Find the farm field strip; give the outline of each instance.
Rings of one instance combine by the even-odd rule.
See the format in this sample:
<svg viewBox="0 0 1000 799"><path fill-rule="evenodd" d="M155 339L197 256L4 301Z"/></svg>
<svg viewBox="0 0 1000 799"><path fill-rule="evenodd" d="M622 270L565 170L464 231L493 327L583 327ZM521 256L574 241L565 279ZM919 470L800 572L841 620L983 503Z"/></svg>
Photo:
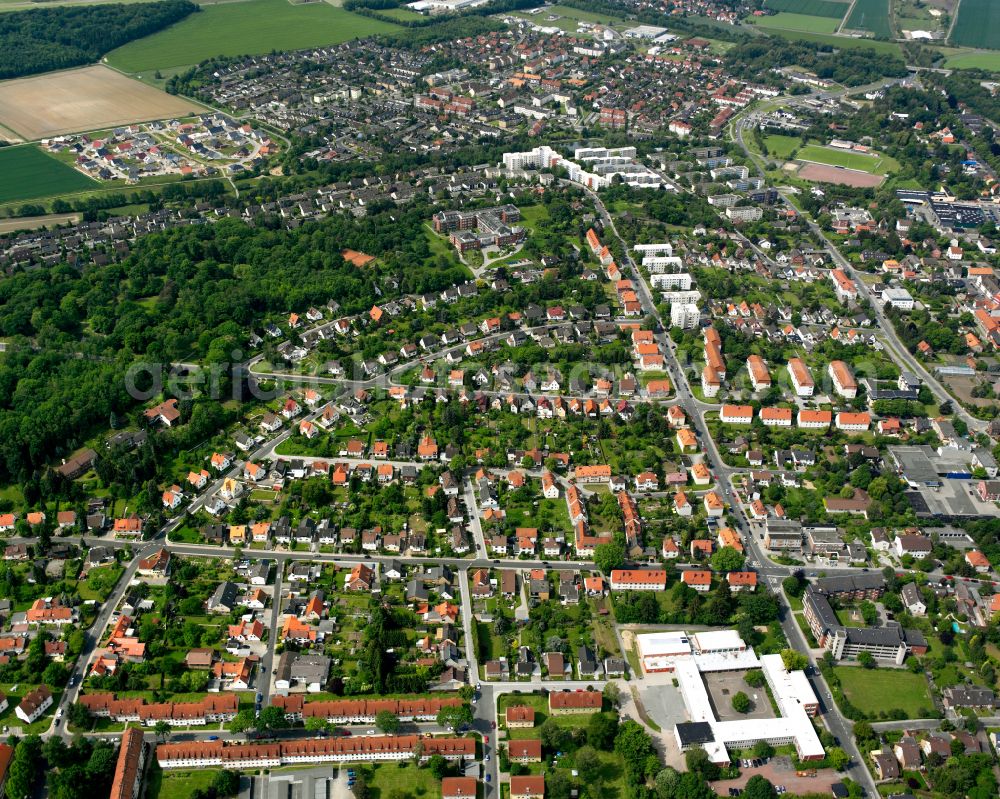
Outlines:
<svg viewBox="0 0 1000 799"><path fill-rule="evenodd" d="M889 17L889 0L855 0L853 11L845 23L844 27L853 30L859 30L868 31L877 36L891 37L892 33Z"/></svg>
<svg viewBox="0 0 1000 799"><path fill-rule="evenodd" d="M845 0L766 0L764 4L765 9L777 12L789 12L800 15L824 17L840 21L850 7L850 2Z"/></svg>
<svg viewBox="0 0 1000 799"><path fill-rule="evenodd" d="M0 184L0 202L21 201L96 188L99 184L71 167L46 154L34 144L0 149L0 175L4 176Z"/></svg>
<svg viewBox="0 0 1000 799"><path fill-rule="evenodd" d="M958 15L951 32L950 43L957 45L990 49L1000 49L1000 4L993 0L962 0L958 10Z"/></svg>
<svg viewBox="0 0 1000 799"><path fill-rule="evenodd" d="M0 82L0 124L28 140L40 139L68 133L111 128L137 122L187 115L201 108L192 101L166 93L121 74L105 66L98 65Z"/></svg>
<svg viewBox="0 0 1000 799"><path fill-rule="evenodd" d="M111 52L107 57L108 63L126 72L137 73L196 65L210 57L268 53L274 50L292 50L331 45L369 35L398 31L399 27L390 23L358 15L326 3L294 5L285 0L246 0L241 2L207 6L167 29L127 44Z"/></svg>
<svg viewBox="0 0 1000 799"><path fill-rule="evenodd" d="M839 19L793 13L782 12L775 15L759 18L756 23L758 27L769 29L779 29L833 34L839 26Z"/></svg>

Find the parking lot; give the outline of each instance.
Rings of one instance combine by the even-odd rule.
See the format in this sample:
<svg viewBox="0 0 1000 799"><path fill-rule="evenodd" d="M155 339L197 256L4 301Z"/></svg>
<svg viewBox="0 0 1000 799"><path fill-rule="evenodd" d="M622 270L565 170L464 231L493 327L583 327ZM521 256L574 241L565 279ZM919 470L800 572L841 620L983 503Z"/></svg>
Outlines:
<svg viewBox="0 0 1000 799"><path fill-rule="evenodd" d="M789 757L777 756L758 768L741 769L741 777L733 780L723 780L710 784L717 794L728 797L732 788L742 791L750 777L759 774L776 786L783 786L787 792L800 795L811 794L831 795L831 785L839 781L837 773L830 769L819 770L815 777L798 777Z"/></svg>

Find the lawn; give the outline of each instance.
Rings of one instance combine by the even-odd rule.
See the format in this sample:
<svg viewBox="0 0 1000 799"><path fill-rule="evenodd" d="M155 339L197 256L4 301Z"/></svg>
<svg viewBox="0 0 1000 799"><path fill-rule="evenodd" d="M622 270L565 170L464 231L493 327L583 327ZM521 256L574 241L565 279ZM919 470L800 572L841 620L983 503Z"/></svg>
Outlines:
<svg viewBox="0 0 1000 799"><path fill-rule="evenodd" d="M428 768L417 768L407 761L400 763L386 763L375 767L367 778L373 796L385 799L397 792L411 796L431 797L440 794L440 784Z"/></svg>
<svg viewBox="0 0 1000 799"><path fill-rule="evenodd" d="M839 18L833 18L822 16L813 16L804 14L783 12L770 16L756 18L755 22L759 27L832 34L837 30L840 22Z"/></svg>
<svg viewBox="0 0 1000 799"><path fill-rule="evenodd" d="M0 182L0 202L19 201L89 190L98 187L100 184L67 165L48 155L35 145L0 148L0 174L3 178Z"/></svg>
<svg viewBox="0 0 1000 799"><path fill-rule="evenodd" d="M951 56L946 59L944 66L951 69L982 69L992 71L1000 71L1000 52L966 52Z"/></svg>
<svg viewBox="0 0 1000 799"><path fill-rule="evenodd" d="M846 2L838 2L834 0L765 0L764 7L768 10L779 12L794 12L799 15L825 17L838 20L842 19L850 4Z"/></svg>
<svg viewBox="0 0 1000 799"><path fill-rule="evenodd" d="M854 616L855 610L852 608L838 608L835 612L838 619L843 626L848 627L857 627L862 628L867 626L863 618L858 615L856 619Z"/></svg>
<svg viewBox="0 0 1000 799"><path fill-rule="evenodd" d="M796 157L800 160L808 161L851 169L879 175L887 174L898 169L898 163L893 159L887 156L871 155L810 144L800 148Z"/></svg>
<svg viewBox="0 0 1000 799"><path fill-rule="evenodd" d="M1000 5L994 0L962 0L958 12L958 16L952 29L950 43L957 45L995 49L1000 49Z"/></svg>
<svg viewBox="0 0 1000 799"><path fill-rule="evenodd" d="M85 580L79 581L77 588L82 600L95 600L103 602L107 599L124 570L121 565L115 563L90 569Z"/></svg>
<svg viewBox="0 0 1000 799"><path fill-rule="evenodd" d="M196 64L211 57L266 53L276 50L290 50L335 44L355 38L399 30L394 24L357 15L326 3L293 5L285 0L247 0L243 2L209 6L162 31L128 44L111 52L106 59L112 66L129 73L177 68Z"/></svg>
<svg viewBox="0 0 1000 799"><path fill-rule="evenodd" d="M769 156L777 158L789 158L793 152L801 146L801 140L799 137L776 134L765 136L764 142L768 150Z"/></svg>
<svg viewBox="0 0 1000 799"><path fill-rule="evenodd" d="M874 717L883 711L887 712L897 708L903 710L909 718L918 718L933 707L926 680L923 675L897 669L867 669L860 667L841 666L834 669L845 695L852 705L866 713L870 717Z"/></svg>
<svg viewBox="0 0 1000 799"><path fill-rule="evenodd" d="M149 799L189 799L195 790L208 788L212 784L217 772L213 770L200 770L186 771L166 770L150 777L150 789L147 793Z"/></svg>
<svg viewBox="0 0 1000 799"><path fill-rule="evenodd" d="M891 37L892 33L889 17L889 0L855 0L852 13L844 24L847 29L869 31L876 36Z"/></svg>
<svg viewBox="0 0 1000 799"><path fill-rule="evenodd" d="M64 687L52 685L49 686L53 696L53 703L41 717L31 724L25 724L16 714L16 709L25 695L38 687L42 683L23 683L11 684L5 683L0 686L0 690L8 699L8 708L0 714L0 726L8 726L12 728L20 728L22 734L39 734L47 730L51 723L54 714L62 699Z"/></svg>
<svg viewBox="0 0 1000 799"><path fill-rule="evenodd" d="M586 728L589 724L592 714L574 714L549 716L547 698L533 694L503 694L498 701L498 720L502 726L506 726L504 721L506 708L511 706L522 705L533 707L535 711L535 726L531 728L515 728L507 731L509 739L530 739L540 737L539 728L550 717L560 726L572 729Z"/></svg>

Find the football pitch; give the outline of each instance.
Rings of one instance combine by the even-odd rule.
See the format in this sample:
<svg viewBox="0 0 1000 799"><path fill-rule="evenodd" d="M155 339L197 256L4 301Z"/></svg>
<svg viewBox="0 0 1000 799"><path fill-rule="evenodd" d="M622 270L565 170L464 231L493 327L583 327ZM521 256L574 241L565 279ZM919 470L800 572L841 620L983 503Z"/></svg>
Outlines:
<svg viewBox="0 0 1000 799"><path fill-rule="evenodd" d="M276 50L292 50L336 44L352 39L400 30L399 26L352 13L324 2L293 5L286 0L246 0L209 6L162 31L129 43L111 52L106 58L112 66L129 73L140 73L158 70L172 70L195 65L211 57L264 54Z"/></svg>
<svg viewBox="0 0 1000 799"><path fill-rule="evenodd" d="M894 160L885 156L864 154L847 150L841 150L819 145L807 145L800 148L796 156L797 160L824 164L881 175L895 170L898 166Z"/></svg>

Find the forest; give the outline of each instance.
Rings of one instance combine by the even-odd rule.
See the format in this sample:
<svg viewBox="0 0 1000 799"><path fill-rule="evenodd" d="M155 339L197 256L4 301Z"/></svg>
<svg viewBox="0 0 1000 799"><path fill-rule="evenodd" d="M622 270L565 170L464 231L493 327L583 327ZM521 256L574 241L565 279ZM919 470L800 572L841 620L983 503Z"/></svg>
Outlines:
<svg viewBox="0 0 1000 799"><path fill-rule="evenodd" d="M199 10L198 6L188 0L162 0L161 2L33 9L24 11L11 11L0 15L0 79L12 78L93 63L115 48L158 31Z"/></svg>
<svg viewBox="0 0 1000 799"><path fill-rule="evenodd" d="M127 417L134 405L125 388L124 373L136 360L158 363L194 359L227 364L261 318L336 300L347 314L368 309L380 291L384 299L395 293L424 293L449 287L465 279L463 270L432 257L421 229L430 211L419 203L409 209L372 213L363 220L337 216L290 231L229 220L171 230L141 238L125 262L78 271L65 265L16 274L0 282L0 335L13 337L0 365L0 439L6 444L0 457L0 482L25 481L45 464L80 447L96 428L105 428L112 413ZM362 271L340 258L345 246L381 257L380 266Z"/></svg>
<svg viewBox="0 0 1000 799"><path fill-rule="evenodd" d="M727 66L734 74L750 80L757 80L772 69L791 66L812 71L819 77L849 86L857 86L873 82L885 77L905 77L907 73L905 64L901 58L866 48L845 48L837 51L828 46L804 42L783 41L780 47L776 48L772 39L758 39L738 45L727 52L726 57Z"/></svg>

